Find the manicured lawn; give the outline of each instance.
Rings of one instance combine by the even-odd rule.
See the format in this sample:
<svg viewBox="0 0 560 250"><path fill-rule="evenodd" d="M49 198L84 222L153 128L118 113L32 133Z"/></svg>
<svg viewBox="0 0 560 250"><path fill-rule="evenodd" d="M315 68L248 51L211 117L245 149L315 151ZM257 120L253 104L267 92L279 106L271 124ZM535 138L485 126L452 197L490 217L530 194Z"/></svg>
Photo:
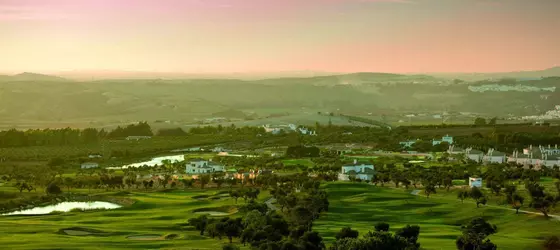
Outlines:
<svg viewBox="0 0 560 250"><path fill-rule="evenodd" d="M208 190L194 190L167 192L133 192L129 194L124 194L118 197L136 200L133 205L114 210L78 212L71 212L55 215L27 216L0 216L0 242L5 249L120 249L128 248L143 249L177 248L186 249L220 249L227 239L221 241L204 236L200 236L198 232L184 225L189 218L198 216L192 210L203 208L216 208L216 211L227 209L235 205L233 199L215 200L208 199L198 200L192 196L209 195L216 195L217 189ZM110 234L95 236L71 236L57 233L60 229L78 227L102 231ZM143 234L158 235L178 234L179 238L172 240L137 240L127 239L128 236L139 235ZM259 198L264 200L269 194L264 191ZM243 205L243 199L239 199L238 204ZM239 216L238 213L231 216Z"/></svg>
<svg viewBox="0 0 560 250"><path fill-rule="evenodd" d="M377 222L386 222L390 224L393 231L408 224L420 225L421 229L419 241L424 249L455 249L455 239L461 234L460 225L465 223L477 216L482 216L498 227L498 233L489 238L498 245L499 249L538 249L543 237L550 235L560 235L560 221L546 220L543 216L522 214L517 215L512 211L491 207L476 208L474 204L463 204L458 200L451 200L432 198L428 199L424 197L410 195L408 190L376 187L372 185L336 182L327 184L330 204L329 212L321 216L319 220L314 223L314 227L324 238L328 242L332 242L337 231L344 226L349 226L363 234L372 229Z"/></svg>
<svg viewBox="0 0 560 250"><path fill-rule="evenodd" d="M315 164L309 159L304 158L300 159L290 159L282 160L282 163L285 165L302 165L307 167L311 167Z"/></svg>

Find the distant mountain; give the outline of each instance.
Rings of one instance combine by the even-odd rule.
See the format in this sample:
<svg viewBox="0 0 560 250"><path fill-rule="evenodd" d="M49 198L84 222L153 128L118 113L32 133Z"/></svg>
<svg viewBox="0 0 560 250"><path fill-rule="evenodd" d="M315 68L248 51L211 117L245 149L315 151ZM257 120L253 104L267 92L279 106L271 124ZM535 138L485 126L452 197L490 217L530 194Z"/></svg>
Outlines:
<svg viewBox="0 0 560 250"><path fill-rule="evenodd" d="M304 71L267 72L247 73L190 73L168 72L131 71L107 70L78 70L74 71L57 72L57 75L70 79L81 80L96 80L119 79L232 79L257 80L274 78L297 77L310 77L331 75L335 75L339 73L326 72Z"/></svg>
<svg viewBox="0 0 560 250"><path fill-rule="evenodd" d="M554 67L548 69L533 71L502 72L494 73L435 73L429 74L438 77L447 78L451 78L460 79L468 81L477 81L491 79L497 79L510 78L524 80L539 79L543 77L549 77L560 76L560 67Z"/></svg>
<svg viewBox="0 0 560 250"><path fill-rule="evenodd" d="M7 81L14 82L25 81L46 82L59 82L68 81L68 79L56 76L40 74L28 72L17 74L12 76L0 75L0 81Z"/></svg>

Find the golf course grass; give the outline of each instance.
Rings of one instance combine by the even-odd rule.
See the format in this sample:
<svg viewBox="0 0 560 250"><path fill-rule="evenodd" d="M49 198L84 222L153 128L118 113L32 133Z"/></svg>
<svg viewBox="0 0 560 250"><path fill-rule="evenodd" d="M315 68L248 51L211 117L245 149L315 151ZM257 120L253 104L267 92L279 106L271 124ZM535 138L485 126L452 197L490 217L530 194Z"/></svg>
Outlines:
<svg viewBox="0 0 560 250"><path fill-rule="evenodd" d="M560 221L554 220L547 220L543 216L530 214L517 214L513 211L494 207L486 207L476 208L476 204L468 203L463 204L458 200L454 201L410 195L410 190L384 188L366 184L336 182L327 184L330 206L328 212L324 214L314 224L314 230L318 231L327 243L333 242L336 234L342 227L349 226L358 231L362 235L373 229L376 222L388 222L391 226L391 232L408 224L420 226L421 230L419 241L423 249L455 249L455 239L461 234L460 226L475 217L480 216L497 225L499 232L489 238L497 244L499 249L538 249L544 237L550 235L560 235Z"/></svg>
<svg viewBox="0 0 560 250"><path fill-rule="evenodd" d="M237 206L245 204L241 198L236 206L233 199L211 199L210 197L223 196L222 192L214 188L203 190L197 189L160 192L156 191L145 192L139 191L103 193L104 196L111 195L136 201L115 210L79 211L32 216L0 216L0 237L0 242L5 249L122 249L126 248L141 249L221 249L222 245L228 243L226 238L221 240L200 236L199 232L186 225L188 219L205 212L211 216L214 211L217 219L226 214L233 217L244 215L237 211ZM546 235L560 235L560 221L546 219L542 216L531 214L516 214L512 211L496 207L486 207L476 208L475 204L436 197L428 199L424 197L410 194L411 190L378 187L366 184L335 182L324 185L329 194L330 208L314 224L314 230L318 231L329 246L334 240L335 235L344 225L360 231L362 235L373 228L376 222L386 222L391 224L391 232L408 224L421 226L419 241L423 249L455 249L455 239L461 234L460 226L475 217L482 216L498 227L498 233L489 237L502 249L537 249ZM258 198L262 202L271 197L267 191L262 191ZM234 238L234 243L239 243L239 239ZM238 244L243 249L249 248Z"/></svg>
<svg viewBox="0 0 560 250"><path fill-rule="evenodd" d="M234 199L211 200L197 200L192 197L202 195L213 196L218 193L216 189L208 190L177 190L173 192L132 192L124 198L136 200L134 204L113 210L58 213L38 216L0 216L0 231L6 232L0 235L0 242L5 249L123 249L127 248L140 249L220 249L227 241L226 237L222 241L204 236L200 236L199 232L185 225L188 219L199 215L196 211L205 211L228 212L228 216L237 216ZM259 201L267 197L269 193L262 191ZM237 205L244 205L241 198Z"/></svg>

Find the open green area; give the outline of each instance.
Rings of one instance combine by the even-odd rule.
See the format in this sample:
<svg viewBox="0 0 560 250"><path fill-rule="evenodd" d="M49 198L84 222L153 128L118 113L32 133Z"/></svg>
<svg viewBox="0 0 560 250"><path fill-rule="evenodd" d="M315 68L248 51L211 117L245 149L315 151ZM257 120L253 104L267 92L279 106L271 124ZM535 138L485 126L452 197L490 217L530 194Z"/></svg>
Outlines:
<svg viewBox="0 0 560 250"><path fill-rule="evenodd" d="M119 199L134 200L134 204L113 210L90 211L31 216L0 216L0 231L5 233L0 234L0 241L5 249L96 249L121 249L125 248L144 249L176 248L187 249L219 249L227 241L227 237L222 241L201 235L198 231L187 225L187 220L197 216L205 211L225 212L235 217L237 213L237 208L233 199L210 199L218 194L215 188L211 190L176 190L172 192L134 192L106 193L102 195ZM266 198L267 194L261 194L261 198ZM239 206L244 203L240 199ZM210 197L205 199L199 196Z"/></svg>
<svg viewBox="0 0 560 250"><path fill-rule="evenodd" d="M465 224L475 217L482 217L498 227L498 233L489 237L500 249L539 249L544 237L554 235L560 235L560 222L555 220L548 220L539 215L517 214L513 211L494 207L482 207L478 208L473 204L463 204L458 200L452 201L411 195L409 190L383 188L365 184L357 184L336 182L325 185L328 191L330 204L329 211L314 223L314 229L320 233L326 242L332 243L336 234L342 227L349 226L359 231L361 235L374 230L374 225L379 222L386 222L390 224L393 231L408 224L420 226L419 241L423 249L455 249L455 241L461 233L461 225Z"/></svg>

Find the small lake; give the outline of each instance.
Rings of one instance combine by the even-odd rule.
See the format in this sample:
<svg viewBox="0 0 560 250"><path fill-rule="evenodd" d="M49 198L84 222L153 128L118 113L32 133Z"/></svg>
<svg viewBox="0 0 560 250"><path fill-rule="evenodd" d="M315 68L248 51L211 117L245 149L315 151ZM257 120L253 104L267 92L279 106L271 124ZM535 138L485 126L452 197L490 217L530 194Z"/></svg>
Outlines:
<svg viewBox="0 0 560 250"><path fill-rule="evenodd" d="M29 209L22 210L4 214L1 214L5 216L14 215L39 215L48 214L54 211L67 212L71 211L73 209L93 210L94 209L116 209L122 207L116 204L107 202L96 201L94 202L64 202L53 205L42 207L37 207Z"/></svg>
<svg viewBox="0 0 560 250"><path fill-rule="evenodd" d="M133 167L133 168L137 168L142 166L146 166L153 167L158 165L162 165L164 161L168 160L172 162L171 163L184 161L185 159L184 155L173 155L171 156L165 156L152 158L152 159L148 161L140 162L122 166L123 167L117 167L107 168L110 169L125 169Z"/></svg>

